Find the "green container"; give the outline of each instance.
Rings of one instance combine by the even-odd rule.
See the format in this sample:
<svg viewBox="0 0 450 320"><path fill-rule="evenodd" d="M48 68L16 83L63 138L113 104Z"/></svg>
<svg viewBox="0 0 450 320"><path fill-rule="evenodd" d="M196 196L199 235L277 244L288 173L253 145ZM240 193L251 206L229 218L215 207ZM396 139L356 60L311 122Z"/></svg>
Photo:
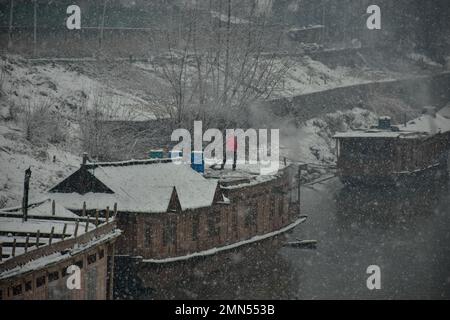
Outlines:
<svg viewBox="0 0 450 320"><path fill-rule="evenodd" d="M157 150L150 150L149 154L149 158L152 159L160 159L164 158L164 151L161 149Z"/></svg>

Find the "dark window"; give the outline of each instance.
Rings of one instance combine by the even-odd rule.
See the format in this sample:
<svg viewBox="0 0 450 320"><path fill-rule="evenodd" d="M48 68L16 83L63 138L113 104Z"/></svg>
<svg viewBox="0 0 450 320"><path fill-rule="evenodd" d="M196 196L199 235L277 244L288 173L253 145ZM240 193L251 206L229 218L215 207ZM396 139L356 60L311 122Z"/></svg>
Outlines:
<svg viewBox="0 0 450 320"><path fill-rule="evenodd" d="M25 284L25 291L31 291L32 289L32 283L31 281L27 281Z"/></svg>
<svg viewBox="0 0 450 320"><path fill-rule="evenodd" d="M103 259L104 255L104 249L101 249L99 252L99 260Z"/></svg>
<svg viewBox="0 0 450 320"><path fill-rule="evenodd" d="M165 225L163 232L163 245L165 245L174 244L176 240L176 230L177 232L176 220L174 219L168 219Z"/></svg>
<svg viewBox="0 0 450 320"><path fill-rule="evenodd" d="M53 272L48 274L48 281L51 282L55 281L59 279L59 272L57 271Z"/></svg>
<svg viewBox="0 0 450 320"><path fill-rule="evenodd" d="M80 260L76 262L75 265L78 266L81 270L83 267L83 260Z"/></svg>
<svg viewBox="0 0 450 320"><path fill-rule="evenodd" d="M87 258L88 264L89 265L96 262L97 258L95 253L91 255L90 254Z"/></svg>
<svg viewBox="0 0 450 320"><path fill-rule="evenodd" d="M194 214L193 216L192 229L192 239L193 241L197 241L198 240L199 226L199 222L200 216L198 214Z"/></svg>
<svg viewBox="0 0 450 320"><path fill-rule="evenodd" d="M256 218L257 214L256 205L251 205L247 210L245 217L245 225L247 228L256 225Z"/></svg>
<svg viewBox="0 0 450 320"><path fill-rule="evenodd" d="M0 300L3 300L3 290L0 289Z"/></svg>
<svg viewBox="0 0 450 320"><path fill-rule="evenodd" d="M145 222L144 235L144 246L147 247L151 247L152 245L152 240L153 236L152 232L153 226L152 224L147 222L146 224Z"/></svg>
<svg viewBox="0 0 450 320"><path fill-rule="evenodd" d="M235 232L237 232L238 228L238 219L237 212L233 212L232 215L232 230Z"/></svg>
<svg viewBox="0 0 450 320"><path fill-rule="evenodd" d="M69 275L67 270L69 266L67 266L61 269L61 277L65 277Z"/></svg>
<svg viewBox="0 0 450 320"><path fill-rule="evenodd" d="M87 299L89 300L93 300L97 298L97 269L98 268L94 267L87 271L87 283L86 281L87 289Z"/></svg>
<svg viewBox="0 0 450 320"><path fill-rule="evenodd" d="M275 216L276 206L275 198L273 197L271 197L270 202L270 210L269 217L271 220Z"/></svg>
<svg viewBox="0 0 450 320"><path fill-rule="evenodd" d="M279 216L282 216L284 213L285 208L284 207L284 198L281 198L279 201Z"/></svg>
<svg viewBox="0 0 450 320"><path fill-rule="evenodd" d="M13 294L14 296L21 295L22 293L22 285L20 284L13 287Z"/></svg>
<svg viewBox="0 0 450 320"><path fill-rule="evenodd" d="M220 212L215 211L208 215L208 233L209 237L215 237L219 235L220 233Z"/></svg>
<svg viewBox="0 0 450 320"><path fill-rule="evenodd" d="M36 287L38 287L38 288L44 285L45 285L45 276L42 276L36 279Z"/></svg>

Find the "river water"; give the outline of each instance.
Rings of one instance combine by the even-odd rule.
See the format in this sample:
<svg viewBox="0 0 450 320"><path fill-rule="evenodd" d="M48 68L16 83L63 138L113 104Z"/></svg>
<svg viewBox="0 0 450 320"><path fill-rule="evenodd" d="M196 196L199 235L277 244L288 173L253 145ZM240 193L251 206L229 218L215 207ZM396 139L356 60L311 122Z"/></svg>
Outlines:
<svg viewBox="0 0 450 320"><path fill-rule="evenodd" d="M365 190L344 188L336 178L322 184L302 189L302 213L308 215L308 220L286 235L276 239L238 249L233 253L228 253L222 257L209 257L202 261L192 261L181 267L184 274L170 285L152 285L147 298L154 299L371 299L450 299L450 194L448 183L428 185L418 189ZM381 290L371 290L367 288L366 281L369 276L366 272L369 265L379 265L381 273ZM297 239L311 239L319 241L316 249L301 249L281 246L284 242Z"/></svg>
<svg viewBox="0 0 450 320"><path fill-rule="evenodd" d="M335 180L327 184L304 190L303 195L304 205L303 209L310 217L308 223L295 229L291 237L305 239L318 239L318 250L310 251L294 249L282 249L281 254L291 265L299 275L296 290L296 298L305 299L439 299L450 298L450 194L447 184L428 185L416 190L412 189L375 191L365 190L346 190ZM381 290L367 290L366 281L369 276L366 272L369 265L379 265L381 272Z"/></svg>

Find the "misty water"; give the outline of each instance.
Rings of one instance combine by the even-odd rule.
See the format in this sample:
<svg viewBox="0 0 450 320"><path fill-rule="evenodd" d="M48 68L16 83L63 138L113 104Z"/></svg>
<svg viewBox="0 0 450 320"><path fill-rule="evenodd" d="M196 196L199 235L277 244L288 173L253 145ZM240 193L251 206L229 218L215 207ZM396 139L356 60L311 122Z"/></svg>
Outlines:
<svg viewBox="0 0 450 320"><path fill-rule="evenodd" d="M146 297L139 298L159 299L164 298L245 299L407 299L450 298L450 195L447 183L437 183L416 188L388 189L384 190L346 189L335 179L322 184L302 189L302 211L309 216L308 220L283 237L242 248L221 258L207 258L200 262L192 261L183 266L185 274L170 285L154 284ZM369 290L365 283L369 276L366 271L369 265L378 265L381 270L381 290ZM318 241L317 250L282 247L283 242L297 239L313 239Z"/></svg>

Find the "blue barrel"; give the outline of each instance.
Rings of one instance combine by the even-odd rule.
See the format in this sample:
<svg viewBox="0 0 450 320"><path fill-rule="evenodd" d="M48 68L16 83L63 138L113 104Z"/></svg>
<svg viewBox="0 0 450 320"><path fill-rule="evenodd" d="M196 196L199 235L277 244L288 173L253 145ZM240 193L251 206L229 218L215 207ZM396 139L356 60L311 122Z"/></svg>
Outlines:
<svg viewBox="0 0 450 320"><path fill-rule="evenodd" d="M193 151L191 154L191 168L196 171L200 173L204 173L204 169L205 165L204 163L203 152L201 151Z"/></svg>

